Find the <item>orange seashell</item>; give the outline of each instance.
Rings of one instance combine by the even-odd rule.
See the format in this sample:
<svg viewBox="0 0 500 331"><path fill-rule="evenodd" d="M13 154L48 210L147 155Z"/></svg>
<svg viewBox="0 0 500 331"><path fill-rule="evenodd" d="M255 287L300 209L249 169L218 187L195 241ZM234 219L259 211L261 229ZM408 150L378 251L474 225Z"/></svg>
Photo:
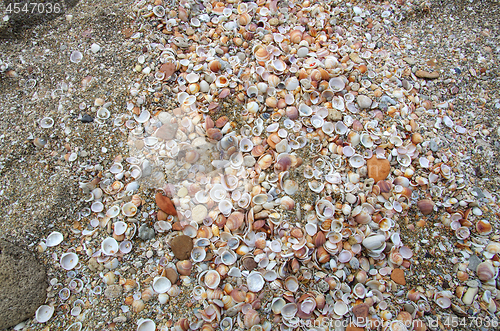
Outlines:
<svg viewBox="0 0 500 331"><path fill-rule="evenodd" d="M228 218L226 222L226 226L230 229L228 230L235 230L241 227L243 223L244 219L244 214L240 212L233 212Z"/></svg>
<svg viewBox="0 0 500 331"><path fill-rule="evenodd" d="M159 192L157 192L155 197L156 201L156 203L160 209L164 211L167 215L177 216L177 212L174 206L174 205L170 199Z"/></svg>
<svg viewBox="0 0 500 331"><path fill-rule="evenodd" d="M270 55L266 48L262 47L258 47L254 54L257 60L260 61L265 61L269 60L270 56Z"/></svg>
<svg viewBox="0 0 500 331"><path fill-rule="evenodd" d="M252 20L251 16L247 13L246 12L242 14L241 14L238 19L238 23L242 26L244 26L248 25L251 21Z"/></svg>
<svg viewBox="0 0 500 331"><path fill-rule="evenodd" d="M208 66L211 71L217 73L215 72L219 72L221 68L221 63L217 60L212 60L209 64L209 66Z"/></svg>

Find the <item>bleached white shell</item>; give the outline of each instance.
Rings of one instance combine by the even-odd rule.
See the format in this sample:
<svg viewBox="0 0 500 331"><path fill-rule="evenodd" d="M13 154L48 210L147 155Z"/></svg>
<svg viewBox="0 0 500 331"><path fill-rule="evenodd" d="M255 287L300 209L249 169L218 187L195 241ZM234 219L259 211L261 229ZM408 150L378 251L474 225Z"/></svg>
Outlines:
<svg viewBox="0 0 500 331"><path fill-rule="evenodd" d="M334 311L337 315L341 316L345 315L348 311L348 307L347 306L344 302L340 301L337 301L334 306Z"/></svg>
<svg viewBox="0 0 500 331"><path fill-rule="evenodd" d="M113 255L117 253L119 249L119 247L118 243L115 239L111 237L107 237L102 241L101 248L102 253L109 256L109 255Z"/></svg>
<svg viewBox="0 0 500 331"><path fill-rule="evenodd" d="M102 211L104 207L103 203L99 201L95 201L91 206L91 209L92 211L97 213Z"/></svg>
<svg viewBox="0 0 500 331"><path fill-rule="evenodd" d="M122 221L118 221L113 224L114 226L114 232L116 235L120 235L124 234L127 228L128 227L126 223Z"/></svg>
<svg viewBox="0 0 500 331"><path fill-rule="evenodd" d="M108 119L110 116L110 111L107 109L103 107L101 107L97 112L96 114L98 119Z"/></svg>
<svg viewBox="0 0 500 331"><path fill-rule="evenodd" d="M365 164L365 160L362 156L358 154L355 154L349 158L349 162L351 166L355 168L359 168L363 166Z"/></svg>
<svg viewBox="0 0 500 331"><path fill-rule="evenodd" d="M117 216L119 214L120 210L119 206L115 205L114 205L107 210L106 215L108 217L113 218Z"/></svg>
<svg viewBox="0 0 500 331"><path fill-rule="evenodd" d="M254 145L252 141L251 140L247 138L243 138L240 142L239 147L240 145L240 151L244 153L249 152L253 149Z"/></svg>
<svg viewBox="0 0 500 331"><path fill-rule="evenodd" d="M46 244L47 247L53 247L58 245L62 242L64 238L62 234L60 232L54 231L47 237Z"/></svg>
<svg viewBox="0 0 500 331"><path fill-rule="evenodd" d="M360 139L361 144L365 147L367 148L371 148L373 145L373 141L370 135L365 133L363 134L361 134Z"/></svg>
<svg viewBox="0 0 500 331"><path fill-rule="evenodd" d="M143 109L139 115L140 116L134 115L135 120L139 123L144 123L149 120L150 116L150 115L149 111Z"/></svg>
<svg viewBox="0 0 500 331"><path fill-rule="evenodd" d="M409 155L405 154L400 154L397 156L397 160L402 166L407 167L411 164L411 159Z"/></svg>
<svg viewBox="0 0 500 331"><path fill-rule="evenodd" d="M347 133L348 129L346 125L341 121L338 121L335 125L335 132L342 135Z"/></svg>
<svg viewBox="0 0 500 331"><path fill-rule="evenodd" d="M190 73L186 75L186 81L189 83L194 83L198 82L198 81L200 77L200 75L196 73Z"/></svg>
<svg viewBox="0 0 500 331"><path fill-rule="evenodd" d="M342 78L340 77L335 77L330 79L329 84L330 87L333 91L338 92L344 89L345 88L345 84Z"/></svg>
<svg viewBox="0 0 500 331"><path fill-rule="evenodd" d="M171 287L172 285L169 279L165 277L161 276L162 277L156 277L154 278L152 286L154 291L157 293L164 293L168 291Z"/></svg>
<svg viewBox="0 0 500 331"><path fill-rule="evenodd" d="M381 246L385 241L385 236L383 235L372 235L374 236L370 236L364 239L362 243L364 247L370 250L376 249L377 248Z"/></svg>
<svg viewBox="0 0 500 331"><path fill-rule="evenodd" d="M258 292L262 289L265 283L264 279L260 273L258 272L253 271L248 275L247 280L247 284L249 291L257 293Z"/></svg>
<svg viewBox="0 0 500 331"><path fill-rule="evenodd" d="M204 260L206 256L206 254L205 249L204 249L201 247L194 247L192 251L191 252L191 259L195 262L200 262ZM204 238L199 238L202 239L206 239Z"/></svg>
<svg viewBox="0 0 500 331"><path fill-rule="evenodd" d="M126 240L121 242L119 248L120 252L125 254L129 253L132 249L133 246L131 241Z"/></svg>
<svg viewBox="0 0 500 331"><path fill-rule="evenodd" d="M66 270L70 270L74 268L78 263L79 259L76 253L72 252L68 252L70 253L65 253L61 255L60 264L62 268Z"/></svg>
<svg viewBox="0 0 500 331"><path fill-rule="evenodd" d="M301 103L298 108L299 114L304 117L310 116L312 113L312 109L308 105Z"/></svg>
<svg viewBox="0 0 500 331"><path fill-rule="evenodd" d="M298 310L297 305L294 303L288 303L281 307L281 314L283 318L283 319L288 320L294 317Z"/></svg>
<svg viewBox="0 0 500 331"><path fill-rule="evenodd" d="M156 325L154 321L150 319L140 319L138 322L138 324L137 331L155 331L156 329Z"/></svg>
<svg viewBox="0 0 500 331"><path fill-rule="evenodd" d="M224 250L221 255L222 264L223 263L226 265L231 265L235 263L237 259L237 257L235 253L231 250Z"/></svg>
<svg viewBox="0 0 500 331"><path fill-rule="evenodd" d="M52 316L54 312L54 307L47 305L41 305L37 310L35 315L35 319L40 323L44 323L48 321Z"/></svg>

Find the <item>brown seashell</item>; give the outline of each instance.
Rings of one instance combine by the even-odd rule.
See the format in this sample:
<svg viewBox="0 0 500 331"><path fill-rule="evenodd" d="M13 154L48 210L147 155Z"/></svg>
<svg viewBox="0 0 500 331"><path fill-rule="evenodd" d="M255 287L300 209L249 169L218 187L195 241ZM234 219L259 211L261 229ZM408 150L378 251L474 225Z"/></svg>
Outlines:
<svg viewBox="0 0 500 331"><path fill-rule="evenodd" d="M190 323L188 319L186 318L181 318L181 319L177 321L174 325L174 327L177 331L179 328L183 331L188 331L189 329L189 325Z"/></svg>
<svg viewBox="0 0 500 331"><path fill-rule="evenodd" d="M127 296L124 301L124 304L127 305L133 305L131 304L135 301L134 300L133 296Z"/></svg>
<svg viewBox="0 0 500 331"><path fill-rule="evenodd" d="M143 300L134 300L132 303L132 311L136 313L138 313L142 311L145 307Z"/></svg>
<svg viewBox="0 0 500 331"><path fill-rule="evenodd" d="M298 111L296 107L292 106L286 108L285 113L288 118L292 120L294 120L298 118Z"/></svg>
<svg viewBox="0 0 500 331"><path fill-rule="evenodd" d="M233 289L230 294L234 301L239 302L244 302L246 298L246 292L238 288L239 289Z"/></svg>
<svg viewBox="0 0 500 331"><path fill-rule="evenodd" d="M246 295L245 302L248 303L253 303L258 297L258 295L256 293L252 292L248 292Z"/></svg>
<svg viewBox="0 0 500 331"><path fill-rule="evenodd" d="M155 197L156 203L160 209L166 213L166 214L174 216L177 216L177 212L172 202L169 197L164 196L161 192L157 192Z"/></svg>
<svg viewBox="0 0 500 331"><path fill-rule="evenodd" d="M219 140L222 139L222 135L223 136L220 130L216 128L211 128L206 131L208 138L215 140Z"/></svg>
<svg viewBox="0 0 500 331"><path fill-rule="evenodd" d="M491 223L484 219L480 220L476 223L476 231L481 235L486 235L490 234L492 230L492 226Z"/></svg>
<svg viewBox="0 0 500 331"><path fill-rule="evenodd" d="M215 125L217 128L221 128L225 126L224 125L229 121L229 119L226 115L220 117L216 120Z"/></svg>
<svg viewBox="0 0 500 331"><path fill-rule="evenodd" d="M222 277L226 276L229 271L229 267L223 264L219 264L216 269L216 270L220 275Z"/></svg>
<svg viewBox="0 0 500 331"><path fill-rule="evenodd" d="M319 231L314 237L314 243L315 247L322 247L326 240L325 234L321 231Z"/></svg>
<svg viewBox="0 0 500 331"><path fill-rule="evenodd" d="M293 274L299 272L300 268L300 262L296 259L295 258L291 260L290 264L290 268Z"/></svg>
<svg viewBox="0 0 500 331"><path fill-rule="evenodd" d="M213 235L211 228L207 226L200 226L197 233L197 238L204 238L211 239Z"/></svg>
<svg viewBox="0 0 500 331"><path fill-rule="evenodd" d="M304 234L302 230L300 228L294 227L290 232L290 234L294 237L298 239L302 238Z"/></svg>
<svg viewBox="0 0 500 331"><path fill-rule="evenodd" d="M254 54L258 61L265 61L269 60L270 55L266 48L264 47L258 47Z"/></svg>
<svg viewBox="0 0 500 331"><path fill-rule="evenodd" d="M457 278L462 282L463 282L467 281L469 277L467 273L463 271L459 270L457 273Z"/></svg>
<svg viewBox="0 0 500 331"><path fill-rule="evenodd" d="M251 328L255 325L256 325L260 322L260 318L256 310L252 309L249 309L244 316L244 323L246 327L250 329Z"/></svg>
<svg viewBox="0 0 500 331"><path fill-rule="evenodd" d="M265 151L265 147L262 145L258 145L254 146L251 152L251 155L255 157L258 157L262 155Z"/></svg>
<svg viewBox="0 0 500 331"><path fill-rule="evenodd" d="M428 199L424 199L417 202L417 206L422 213L422 214L427 215L431 213L432 213L434 207L434 203L432 200Z"/></svg>
<svg viewBox="0 0 500 331"><path fill-rule="evenodd" d="M181 260L183 261L179 261L176 263L177 271L180 275L187 276L188 276L191 274L192 268L192 262L189 260Z"/></svg>
<svg viewBox="0 0 500 331"><path fill-rule="evenodd" d="M243 223L244 219L244 214L240 212L233 212L228 218L226 224L226 225L230 231L235 230L241 227Z"/></svg>
<svg viewBox="0 0 500 331"><path fill-rule="evenodd" d="M364 128L362 123L358 120L354 120L352 125L352 129L355 131L362 131Z"/></svg>
<svg viewBox="0 0 500 331"><path fill-rule="evenodd" d="M303 35L301 31L297 30L292 30L289 34L290 41L297 44L301 42L299 41L302 41L302 35Z"/></svg>
<svg viewBox="0 0 500 331"><path fill-rule="evenodd" d="M416 133L418 132L414 133L413 134L411 139L413 143L413 144L417 145L418 144L422 142L423 142L423 138L420 133Z"/></svg>
<svg viewBox="0 0 500 331"><path fill-rule="evenodd" d="M317 260L318 262L322 264L328 262L330 259L330 255L322 246L318 248L316 252Z"/></svg>
<svg viewBox="0 0 500 331"><path fill-rule="evenodd" d="M154 295L154 292L152 288L150 287L148 287L142 291L141 295L141 299L145 302L146 302L152 299Z"/></svg>

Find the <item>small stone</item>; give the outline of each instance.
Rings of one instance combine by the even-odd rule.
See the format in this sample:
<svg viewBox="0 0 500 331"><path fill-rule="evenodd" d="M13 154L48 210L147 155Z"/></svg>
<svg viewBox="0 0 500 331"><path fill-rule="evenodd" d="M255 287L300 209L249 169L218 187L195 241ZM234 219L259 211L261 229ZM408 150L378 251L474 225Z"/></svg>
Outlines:
<svg viewBox="0 0 500 331"><path fill-rule="evenodd" d="M379 180L383 180L387 178L387 177L390 173L391 169L390 162L386 159L377 159L376 156L372 156L372 158L368 159L367 162L368 177L373 178L376 184Z"/></svg>
<svg viewBox="0 0 500 331"><path fill-rule="evenodd" d="M352 310L353 313L356 318L361 319L361 318L363 319L367 317L368 317L369 309L368 305L364 303L353 307Z"/></svg>
<svg viewBox="0 0 500 331"><path fill-rule="evenodd" d="M352 322L347 326L348 327L344 330L349 331L362 331L366 330L364 328L355 326Z"/></svg>
<svg viewBox="0 0 500 331"><path fill-rule="evenodd" d="M159 71L163 72L165 75L164 80L168 80L176 70L176 68L175 64L171 62L168 62L161 65Z"/></svg>
<svg viewBox="0 0 500 331"><path fill-rule="evenodd" d="M358 105L361 109L367 109L371 107L372 101L369 97L359 94L361 95L358 95L356 100Z"/></svg>
<svg viewBox="0 0 500 331"><path fill-rule="evenodd" d="M90 123L94 121L94 118L91 116L87 114L84 114L81 119L81 122L84 123Z"/></svg>
<svg viewBox="0 0 500 331"><path fill-rule="evenodd" d="M148 227L144 224L139 227L138 236L145 241L149 240L154 238L155 234L154 230Z"/></svg>
<svg viewBox="0 0 500 331"><path fill-rule="evenodd" d="M90 258L87 264L90 270L95 272L95 271L99 270L99 267L100 265L96 259L97 258L91 257L93 258Z"/></svg>
<svg viewBox="0 0 500 331"><path fill-rule="evenodd" d="M113 284L115 285L111 285L107 286L104 293L105 297L111 300L119 297L122 295L122 287L121 285Z"/></svg>
<svg viewBox="0 0 500 331"><path fill-rule="evenodd" d="M333 109L329 109L329 113L327 117L328 120L331 121L339 121L343 119L342 114L339 110Z"/></svg>
<svg viewBox="0 0 500 331"><path fill-rule="evenodd" d="M480 258L473 254L469 259L468 269L474 271L478 270L477 269L477 266L482 262Z"/></svg>
<svg viewBox="0 0 500 331"><path fill-rule="evenodd" d="M421 134L417 132L415 133L413 133L412 138L411 137L412 142L416 145L423 142L423 138Z"/></svg>
<svg viewBox="0 0 500 331"><path fill-rule="evenodd" d="M178 279L178 275L175 269L171 268L167 268L165 271L166 275L164 276L166 277L170 280L171 284L175 284L176 283Z"/></svg>
<svg viewBox="0 0 500 331"><path fill-rule="evenodd" d="M436 152L439 150L439 147L436 141L434 140L430 140L429 145L429 149L430 147L431 151Z"/></svg>
<svg viewBox="0 0 500 331"><path fill-rule="evenodd" d="M47 295L46 289L48 285L46 272L44 267L36 257L30 252L1 238L0 241L0 329L12 327L26 319L32 317L37 309L45 302Z"/></svg>
<svg viewBox="0 0 500 331"><path fill-rule="evenodd" d="M158 138L160 138L164 140L172 140L175 136L177 132L178 126L177 124L172 124L168 123L163 125L156 131L154 135Z"/></svg>
<svg viewBox="0 0 500 331"><path fill-rule="evenodd" d="M170 245L173 253L176 258L180 260L184 260L189 259L193 246L193 242L191 238L189 236L183 235L182 235L174 237L170 242Z"/></svg>
<svg viewBox="0 0 500 331"><path fill-rule="evenodd" d="M420 78L429 79L435 79L439 77L439 72L435 71L431 72L423 71L425 70L417 70L415 73L416 76Z"/></svg>
<svg viewBox="0 0 500 331"><path fill-rule="evenodd" d="M404 272L402 269L396 268L395 270L394 268L391 274L391 279L396 283L404 286L405 284L406 286L406 281L405 279Z"/></svg>
<svg viewBox="0 0 500 331"><path fill-rule="evenodd" d="M177 212L174 205L171 200L167 197L162 195L162 193L158 192L157 192L155 197L156 203L160 209L164 211L167 215L177 216Z"/></svg>
<svg viewBox="0 0 500 331"><path fill-rule="evenodd" d="M402 59L410 65L414 65L415 64L415 60L411 57L405 57Z"/></svg>

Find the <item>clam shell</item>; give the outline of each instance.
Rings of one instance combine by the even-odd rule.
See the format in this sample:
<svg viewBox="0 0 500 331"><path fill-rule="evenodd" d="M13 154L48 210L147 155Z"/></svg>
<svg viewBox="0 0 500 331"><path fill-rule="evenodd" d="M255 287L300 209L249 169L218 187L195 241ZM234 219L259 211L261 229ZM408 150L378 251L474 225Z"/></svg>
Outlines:
<svg viewBox="0 0 500 331"><path fill-rule="evenodd" d="M40 323L44 323L48 321L52 316L54 312L54 307L47 305L41 305L36 311L35 315L35 319Z"/></svg>
<svg viewBox="0 0 500 331"><path fill-rule="evenodd" d="M108 237L104 239L101 244L101 250L104 255L106 255L110 256L115 254L118 252L119 248L118 242L113 238L112 237Z"/></svg>
<svg viewBox="0 0 500 331"><path fill-rule="evenodd" d="M73 252L68 252L70 253L65 253L61 255L60 264L63 269L67 270L71 270L75 267L76 267L79 261L77 254Z"/></svg>
<svg viewBox="0 0 500 331"><path fill-rule="evenodd" d="M62 242L64 238L62 234L60 232L54 231L47 237L46 244L47 247L53 247L58 245Z"/></svg>
<svg viewBox="0 0 500 331"><path fill-rule="evenodd" d="M264 279L260 273L258 272L253 271L248 275L247 280L247 284L249 291L257 293L258 292L263 288L265 283Z"/></svg>
<svg viewBox="0 0 500 331"><path fill-rule="evenodd" d="M143 319L141 318L138 322L138 324L137 331L155 331L156 329L156 325L154 321L150 319Z"/></svg>
<svg viewBox="0 0 500 331"><path fill-rule="evenodd" d="M171 287L172 285L169 279L166 277L160 276L162 277L156 277L154 278L152 286L154 291L157 293L164 293L168 291Z"/></svg>

